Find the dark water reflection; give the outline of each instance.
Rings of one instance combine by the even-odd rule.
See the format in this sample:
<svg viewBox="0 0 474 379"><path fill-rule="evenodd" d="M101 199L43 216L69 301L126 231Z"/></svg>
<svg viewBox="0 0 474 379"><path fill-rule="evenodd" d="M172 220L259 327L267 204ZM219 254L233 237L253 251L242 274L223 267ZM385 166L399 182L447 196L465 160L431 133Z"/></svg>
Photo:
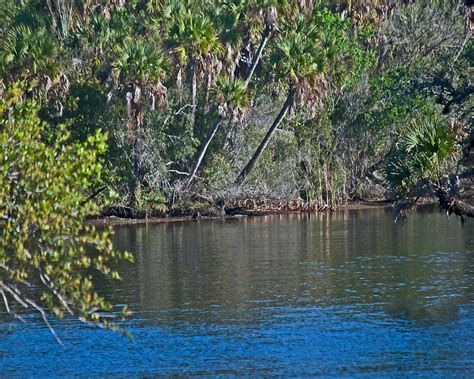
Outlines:
<svg viewBox="0 0 474 379"><path fill-rule="evenodd" d="M270 375L401 376L474 376L474 223L469 222L464 226L431 210L420 211L410 217L406 226L394 225L391 210L373 209L341 212L330 215L286 215L256 218L117 227L115 238L116 246L136 253L136 264L123 267L125 282L117 286L105 281L100 288L116 303L129 303L136 312L129 324L135 338L134 344L117 335L67 322L57 326L67 346L59 348L41 325L24 327L17 324L4 324L0 338L0 372L10 375L117 375L198 374Z"/></svg>

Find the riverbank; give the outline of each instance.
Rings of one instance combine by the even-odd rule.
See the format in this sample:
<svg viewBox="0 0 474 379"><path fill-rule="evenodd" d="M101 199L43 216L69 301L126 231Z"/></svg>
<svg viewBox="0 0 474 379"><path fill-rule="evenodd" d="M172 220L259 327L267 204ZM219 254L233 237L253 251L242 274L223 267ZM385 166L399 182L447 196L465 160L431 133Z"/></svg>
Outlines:
<svg viewBox="0 0 474 379"><path fill-rule="evenodd" d="M319 212L338 212L347 210L362 209L385 208L392 208L393 204L388 201L352 201L345 205L334 208L327 208L320 210L299 210L283 209L279 210L275 209L239 209L231 208L226 212L219 214L215 214L211 215L202 213L197 211L192 214L185 214L177 215L170 212L161 216L129 217L119 217L114 215L89 219L87 223L98 226L109 225L121 225L151 223L164 223L181 222L201 220L224 219L234 219L246 217L255 217L278 214L318 213ZM420 205L433 203L433 201L420 203ZM179 214L183 212L175 212Z"/></svg>

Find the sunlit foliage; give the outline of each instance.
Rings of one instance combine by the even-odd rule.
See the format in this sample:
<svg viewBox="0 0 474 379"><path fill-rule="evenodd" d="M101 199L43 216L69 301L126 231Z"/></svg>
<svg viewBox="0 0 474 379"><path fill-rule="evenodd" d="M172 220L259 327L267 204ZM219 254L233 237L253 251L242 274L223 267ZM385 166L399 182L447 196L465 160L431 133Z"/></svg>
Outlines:
<svg viewBox="0 0 474 379"><path fill-rule="evenodd" d="M59 126L52 136L46 137L45 133L49 126L38 117L38 107L34 100L24 100L21 86L13 85L6 93L0 105L1 120L0 125L0 196L0 295L6 311L21 319L24 307L39 312L49 326L45 311L50 310L57 318L62 318L67 314L78 318L82 321L97 323L105 327L115 327L109 316L127 313L126 309L113 311L112 306L94 290L93 270L119 280L119 274L114 267L119 260L132 258L129 254L116 251L112 246L109 230L99 232L92 226L84 224L86 217L98 211L93 202L87 201L85 194L100 178L103 160L99 157L106 151L106 135L99 133L89 136L83 144L72 141L67 126Z"/></svg>

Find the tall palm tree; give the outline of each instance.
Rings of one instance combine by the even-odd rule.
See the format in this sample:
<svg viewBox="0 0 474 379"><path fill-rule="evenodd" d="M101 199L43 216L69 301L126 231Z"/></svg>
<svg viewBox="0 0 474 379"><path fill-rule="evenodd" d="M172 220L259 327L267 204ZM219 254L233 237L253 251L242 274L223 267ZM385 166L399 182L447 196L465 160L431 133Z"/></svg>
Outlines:
<svg viewBox="0 0 474 379"><path fill-rule="evenodd" d="M216 81L214 88L215 98L218 105L218 116L204 143L203 143L199 152L187 183L189 185L193 180L201 164L207 150L212 140L216 134L219 128L225 120L231 118L235 120L241 119L250 104L250 96L245 82L239 79L233 80L226 76L220 76Z"/></svg>
<svg viewBox="0 0 474 379"><path fill-rule="evenodd" d="M134 175L132 187L132 194L131 203L135 204L140 198L142 170L141 165L141 128L143 124L145 110L148 100L150 109L154 109L156 105L163 108L166 104L166 89L162 83L167 73L168 63L163 51L141 39L129 39L112 51L112 62L113 72L117 79L119 92L123 95L126 102L127 114L127 128L129 140L132 146L132 156Z"/></svg>
<svg viewBox="0 0 474 379"><path fill-rule="evenodd" d="M305 112L310 116L314 116L316 112L322 105L329 92L330 87L342 88L353 72L353 62L355 58L355 48L348 33L347 24L342 21L339 15L323 7L314 7L308 15L304 13L295 17L285 27L286 32L280 34L271 62L271 69L277 80L282 80L287 90L287 97L280 111L253 155L234 182L238 186L243 183L265 150L275 131L285 118L292 107L296 107Z"/></svg>
<svg viewBox="0 0 474 379"><path fill-rule="evenodd" d="M204 71L208 76L214 73L216 64L217 56L222 50L222 45L216 27L210 19L201 13L194 13L190 11L175 15L174 22L169 34L171 42L178 57L178 61L181 67L185 68L189 68L191 79L191 122L194 127L197 107L197 84L198 76Z"/></svg>
<svg viewBox="0 0 474 379"><path fill-rule="evenodd" d="M286 99L280 111L253 155L247 164L240 173L235 182L236 185L241 185L251 171L266 148L275 131L285 118L290 108L294 105L295 101L310 101L315 103L321 101L324 95L326 84L323 75L325 69L323 49L317 42L316 27L311 25L297 29L291 29L279 38L276 44L276 49L273 59L275 61L274 72L276 76L286 79L287 94Z"/></svg>
<svg viewBox="0 0 474 379"><path fill-rule="evenodd" d="M279 8L286 6L286 2L277 1L273 0L264 0L262 1L257 1L257 7L260 8L260 13L262 16L263 26L264 24L263 30L261 34L261 39L255 55L252 60L250 68L245 80L246 86L248 86L257 67L261 59L265 47L271 36L272 32L278 29L278 24Z"/></svg>
<svg viewBox="0 0 474 379"><path fill-rule="evenodd" d="M247 50L249 56L244 58L248 66L244 76L247 86L248 86L261 59L265 48L273 32L278 30L278 20L281 14L288 10L290 3L286 0L226 0L223 5L223 15L220 19L224 30L223 35L225 40L238 47L243 50ZM254 45L258 46L257 47L254 55L249 47ZM236 61L230 75L233 75L238 61ZM238 54L238 59L242 55Z"/></svg>
<svg viewBox="0 0 474 379"><path fill-rule="evenodd" d="M222 123L227 116L227 110L231 109L231 113L239 112L246 108L250 101L250 95L247 89L251 81L253 75L272 32L277 29L278 9L274 6L278 5L282 7L287 4L285 0L236 0L226 2L225 5L230 16L230 20L227 21L233 29L239 29L239 23L245 22L243 9L257 15L257 23L262 21L263 29L261 40L254 59L252 60L249 72L244 80L234 79L233 71L229 77L221 76L216 87L218 95L219 115L213 127L208 134L205 141L202 145L188 180L188 185L192 182L201 164L208 147L212 141ZM225 108L224 115L221 111Z"/></svg>

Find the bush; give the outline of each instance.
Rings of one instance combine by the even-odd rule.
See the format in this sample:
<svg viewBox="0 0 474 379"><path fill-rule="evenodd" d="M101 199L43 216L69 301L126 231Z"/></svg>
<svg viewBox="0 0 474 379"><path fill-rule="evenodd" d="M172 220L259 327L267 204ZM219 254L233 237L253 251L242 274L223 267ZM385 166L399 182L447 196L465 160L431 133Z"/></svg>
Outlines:
<svg viewBox="0 0 474 379"><path fill-rule="evenodd" d="M53 137L45 138L45 129L49 126L38 118L38 106L33 100L22 101L23 94L19 84L8 90L0 104L1 119L0 124L0 158L0 291L6 310L14 316L21 318L21 307L38 311L53 333L47 318L47 310L60 319L67 313L82 321L95 323L115 329L116 325L107 321L112 306L94 290L93 271L99 271L112 278L119 279L119 273L112 268L120 259L131 259L130 254L114 251L110 238L110 229L99 233L93 226L84 225L85 217L96 212L96 206L86 200L85 193L100 178L102 166L100 156L106 150L106 135L98 132L82 143L72 143L68 130L63 126L58 127Z"/></svg>

